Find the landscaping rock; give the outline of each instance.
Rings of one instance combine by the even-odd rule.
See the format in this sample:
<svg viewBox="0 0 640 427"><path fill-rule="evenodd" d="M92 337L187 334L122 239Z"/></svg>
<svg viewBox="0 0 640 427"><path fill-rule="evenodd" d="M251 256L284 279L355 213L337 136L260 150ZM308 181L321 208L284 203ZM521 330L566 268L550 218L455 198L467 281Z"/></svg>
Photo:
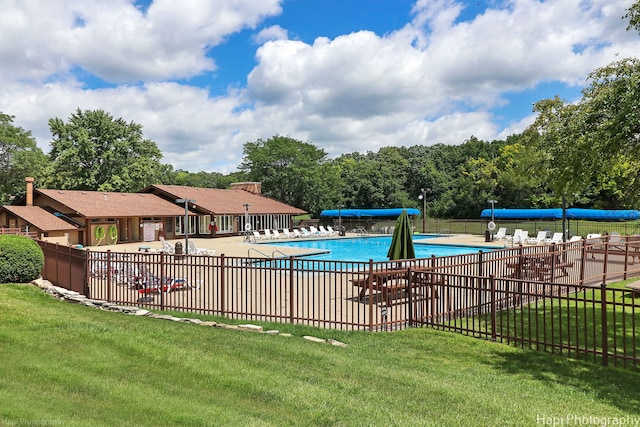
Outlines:
<svg viewBox="0 0 640 427"><path fill-rule="evenodd" d="M263 331L263 327L262 326L247 324L243 324L245 325L238 325L238 329L243 330L255 332L261 332Z"/></svg>
<svg viewBox="0 0 640 427"><path fill-rule="evenodd" d="M91 299L77 292L54 286L49 282L40 278L31 282L53 297L60 300L84 305L91 308L137 316L146 316L158 319L180 322L185 322L203 326L216 327L231 330L238 330L256 332L262 332L272 335L277 335L285 337L292 337L291 333L281 333L277 330L272 330L264 331L262 326L249 324L237 325L232 325L219 323L212 321L205 321L195 318L180 318L168 315L154 313L148 310L133 306L122 306L102 300ZM310 341L320 343L329 343L334 346L347 347L347 344L332 339L326 340L311 336L304 336L303 338Z"/></svg>
<svg viewBox="0 0 640 427"><path fill-rule="evenodd" d="M314 342L321 343L326 343L326 340L317 337L309 336L303 336L304 339Z"/></svg>

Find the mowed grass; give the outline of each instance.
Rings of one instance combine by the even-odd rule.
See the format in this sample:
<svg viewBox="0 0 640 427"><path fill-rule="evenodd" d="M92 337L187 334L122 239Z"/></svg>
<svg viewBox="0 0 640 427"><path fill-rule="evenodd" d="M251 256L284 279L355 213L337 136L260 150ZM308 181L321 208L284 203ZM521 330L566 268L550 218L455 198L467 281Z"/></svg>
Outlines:
<svg viewBox="0 0 640 427"><path fill-rule="evenodd" d="M276 327L294 334L290 337L229 330L112 313L58 301L31 285L0 285L0 425L232 425L285 426L289 425L386 426L442 425L460 426L539 425L554 418L581 417L640 418L640 374L537 352L523 350L454 334L420 328L390 333L344 332L281 324ZM336 339L349 345L345 348L310 342L301 338L306 334Z"/></svg>

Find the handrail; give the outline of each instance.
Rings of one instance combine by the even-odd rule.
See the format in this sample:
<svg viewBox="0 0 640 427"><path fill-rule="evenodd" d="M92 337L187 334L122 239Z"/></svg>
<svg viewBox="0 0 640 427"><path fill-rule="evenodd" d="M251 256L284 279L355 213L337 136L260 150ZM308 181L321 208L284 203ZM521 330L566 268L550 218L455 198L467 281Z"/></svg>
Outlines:
<svg viewBox="0 0 640 427"><path fill-rule="evenodd" d="M271 257L274 258L275 258L274 254L277 253L281 254L284 258L288 258L290 256L281 251L276 249L276 250L273 251Z"/></svg>
<svg viewBox="0 0 640 427"><path fill-rule="evenodd" d="M267 258L271 258L269 255L253 247L248 249L248 255L246 255L250 258L251 257L250 255L252 250L257 252L263 256L263 257Z"/></svg>

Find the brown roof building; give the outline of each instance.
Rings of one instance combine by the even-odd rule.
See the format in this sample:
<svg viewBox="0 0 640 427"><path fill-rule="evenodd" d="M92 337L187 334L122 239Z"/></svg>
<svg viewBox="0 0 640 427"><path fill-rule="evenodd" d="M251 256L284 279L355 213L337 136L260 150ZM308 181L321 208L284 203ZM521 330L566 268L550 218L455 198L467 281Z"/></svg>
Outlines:
<svg viewBox="0 0 640 427"><path fill-rule="evenodd" d="M158 240L161 236L170 239L184 236L188 227L189 234L198 237L222 235L234 235L251 229L278 228L291 228L292 216L304 214L304 211L260 194L260 183L237 183L227 190L165 185L153 185L138 193L126 193L71 190L33 189L33 180L27 178L27 195L20 201L24 206L13 205L0 207L0 227L19 228L37 232L43 238L55 238L64 237L68 243L90 246L123 242L138 242Z"/></svg>

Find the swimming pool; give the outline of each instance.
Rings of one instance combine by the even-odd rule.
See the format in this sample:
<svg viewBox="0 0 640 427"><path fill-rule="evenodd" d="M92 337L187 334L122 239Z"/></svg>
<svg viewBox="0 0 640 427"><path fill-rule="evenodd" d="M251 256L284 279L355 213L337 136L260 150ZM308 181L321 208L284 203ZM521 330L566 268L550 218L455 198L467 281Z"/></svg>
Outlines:
<svg viewBox="0 0 640 427"><path fill-rule="evenodd" d="M265 243L271 246L282 246L315 249L319 252L326 252L321 254L303 257L307 260L350 261L367 262L371 259L375 262L381 262L388 261L387 255L391 242L391 236L383 236L381 237L362 237L342 239L303 239L294 241L280 242L270 241ZM416 258L427 258L433 255L438 257L465 254L476 253L481 250L486 252L494 249L483 247L461 246L429 244L428 241L432 236L420 236L413 239Z"/></svg>

